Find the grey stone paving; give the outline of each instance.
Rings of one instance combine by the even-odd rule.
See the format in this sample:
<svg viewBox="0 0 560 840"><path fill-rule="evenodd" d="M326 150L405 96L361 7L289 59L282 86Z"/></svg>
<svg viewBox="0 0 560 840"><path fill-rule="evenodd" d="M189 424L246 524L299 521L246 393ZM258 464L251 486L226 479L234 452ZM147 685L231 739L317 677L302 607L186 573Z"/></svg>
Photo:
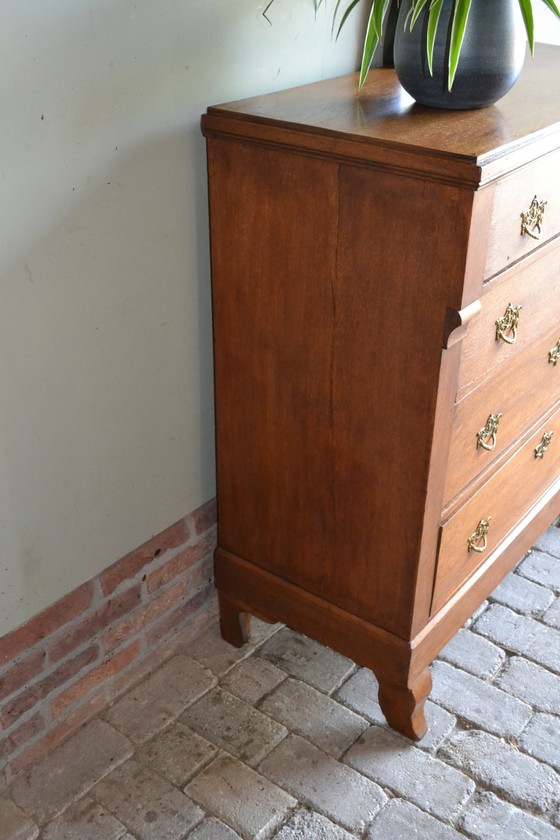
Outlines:
<svg viewBox="0 0 560 840"><path fill-rule="evenodd" d="M462 627L441 652L440 659L465 671L483 679L490 677L496 673L503 663L506 655L502 649L468 629Z"/></svg>
<svg viewBox="0 0 560 840"><path fill-rule="evenodd" d="M385 802L387 798L380 786L329 756L302 738L290 734L261 765L262 772L293 795L333 821L351 831L362 831Z"/></svg>
<svg viewBox="0 0 560 840"><path fill-rule="evenodd" d="M210 671L204 668L190 656L184 654L173 657L138 686L128 692L111 706L103 717L136 743L142 743L150 738L178 716L184 708L206 692L216 683L216 679Z"/></svg>
<svg viewBox="0 0 560 840"><path fill-rule="evenodd" d="M289 629L253 621L251 642L239 651L223 641L215 625L46 756L6 783L0 766L0 840L409 840L560 840L560 528L551 528L441 653L433 666L433 691L425 709L430 732L416 744L389 730L378 704L376 677L346 658Z"/></svg>
<svg viewBox="0 0 560 840"><path fill-rule="evenodd" d="M41 835L41 840L82 840L88 837L98 840L128 840L131 836L122 824L90 798L86 796L71 806L62 814L46 826Z"/></svg>
<svg viewBox="0 0 560 840"><path fill-rule="evenodd" d="M15 803L39 824L44 823L64 810L72 801L89 790L100 779L113 770L133 752L132 744L121 734L104 721L93 719L57 749L46 756L28 770L18 776L11 788L11 793Z"/></svg>
<svg viewBox="0 0 560 840"><path fill-rule="evenodd" d="M204 815L200 808L187 796L168 782L160 778L156 773L133 760L129 760L92 789L91 796L110 813L126 826L140 840L158 840L163 837L167 840L181 840L188 829L200 822Z"/></svg>
<svg viewBox="0 0 560 840"><path fill-rule="evenodd" d="M8 799L0 798L0 837L2 837L2 833L11 840L36 840L39 833L39 829L29 816L16 806L14 802Z"/></svg>
<svg viewBox="0 0 560 840"><path fill-rule="evenodd" d="M391 730L373 726L365 733L348 752L345 759L353 768L367 776L384 788L388 788L399 797L406 799L442 820L453 820L474 791L475 785L469 777L440 760L417 749L406 739Z"/></svg>
<svg viewBox="0 0 560 840"><path fill-rule="evenodd" d="M261 711L283 724L291 731L305 738L325 752L338 757L350 747L367 727L367 721L344 706L301 681L290 678L284 682L266 698L260 707Z"/></svg>

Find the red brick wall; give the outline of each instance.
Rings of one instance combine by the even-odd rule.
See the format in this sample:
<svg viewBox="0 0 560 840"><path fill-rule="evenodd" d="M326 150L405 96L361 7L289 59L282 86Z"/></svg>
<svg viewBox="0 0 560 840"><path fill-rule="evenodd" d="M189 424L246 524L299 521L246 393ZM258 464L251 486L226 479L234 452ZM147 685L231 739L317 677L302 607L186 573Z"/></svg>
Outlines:
<svg viewBox="0 0 560 840"><path fill-rule="evenodd" d="M0 640L0 771L4 769L8 778L57 744L105 705L141 678L150 668L200 632L215 618L217 611L212 569L212 556L216 538L216 509L212 500L120 560Z"/></svg>

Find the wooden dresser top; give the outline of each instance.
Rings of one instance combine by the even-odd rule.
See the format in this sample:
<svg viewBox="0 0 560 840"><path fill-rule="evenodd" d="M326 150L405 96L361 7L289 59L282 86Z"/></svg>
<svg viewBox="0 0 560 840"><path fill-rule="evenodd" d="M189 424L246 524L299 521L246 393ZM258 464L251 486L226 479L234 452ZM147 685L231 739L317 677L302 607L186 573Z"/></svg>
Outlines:
<svg viewBox="0 0 560 840"><path fill-rule="evenodd" d="M519 81L505 97L493 106L475 111L445 111L419 106L402 90L393 69L372 69L363 90L357 90L357 73L288 90L209 108L202 121L204 134L238 135L256 141L294 146L312 153L359 158L408 172L477 188L560 146L560 47L537 44L535 59L528 56Z"/></svg>

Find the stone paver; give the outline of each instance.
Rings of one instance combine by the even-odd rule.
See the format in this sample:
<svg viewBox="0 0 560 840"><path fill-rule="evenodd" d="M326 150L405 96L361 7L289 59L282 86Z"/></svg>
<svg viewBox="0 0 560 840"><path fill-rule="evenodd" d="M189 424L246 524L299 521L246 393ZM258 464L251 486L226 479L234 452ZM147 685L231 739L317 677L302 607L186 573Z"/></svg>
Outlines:
<svg viewBox="0 0 560 840"><path fill-rule="evenodd" d="M495 683L504 690L530 704L538 710L557 714L560 707L560 676L553 673L528 660L516 656L507 661L502 672L496 678Z"/></svg>
<svg viewBox="0 0 560 840"><path fill-rule="evenodd" d="M251 618L250 641L241 648L236 648L224 641L221 637L218 625L214 625L206 631L189 645L189 654L201 664L219 677L224 675L239 662L243 660L254 652L256 647L280 628L277 624L271 625L254 618Z"/></svg>
<svg viewBox="0 0 560 840"><path fill-rule="evenodd" d="M474 676L443 662L435 662L432 667L433 685L431 696L433 701L472 724L477 725L492 733L505 737L519 734L531 718L532 713L531 706Z"/></svg>
<svg viewBox="0 0 560 840"><path fill-rule="evenodd" d="M486 639L467 629L461 628L454 637L439 654L440 659L483 679L494 675L502 665L506 656L503 650Z"/></svg>
<svg viewBox="0 0 560 840"><path fill-rule="evenodd" d="M216 683L216 679L211 672L204 668L189 655L181 654L169 660L145 680L124 695L111 706L104 715L104 718L137 744L144 743L179 715L189 703L193 702Z"/></svg>
<svg viewBox="0 0 560 840"><path fill-rule="evenodd" d="M338 762L299 736L290 735L260 765L260 772L288 791L299 800L350 831L358 832L364 830L386 800L386 796L379 786L348 767Z"/></svg>
<svg viewBox="0 0 560 840"><path fill-rule="evenodd" d="M560 776L551 768L520 752L514 747L494 736L477 730L454 733L451 737L440 749L440 755L457 767L463 769L484 786L494 791L514 804L544 813L552 808L560 798Z"/></svg>
<svg viewBox="0 0 560 840"><path fill-rule="evenodd" d="M42 824L56 816L76 799L88 791L99 780L132 754L132 744L122 735L102 720L94 720L80 729L69 739L17 777L11 788L11 793L15 802L38 823Z"/></svg>
<svg viewBox="0 0 560 840"><path fill-rule="evenodd" d="M475 840L560 840L560 832L549 824L501 800L493 794L488 792L481 792L469 802L465 811L459 822L459 827Z"/></svg>
<svg viewBox="0 0 560 840"><path fill-rule="evenodd" d="M145 767L133 760L129 760L96 785L90 795L117 819L125 825L138 840L182 840L188 830L202 820L204 813L189 797Z"/></svg>
<svg viewBox="0 0 560 840"><path fill-rule="evenodd" d="M560 771L560 718L554 715L537 713L518 739L519 745L523 750L538 759L551 765ZM560 706L557 711L560 713Z"/></svg>
<svg viewBox="0 0 560 840"><path fill-rule="evenodd" d="M10 800L0 796L0 836L1 840L36 840L39 834L39 828L27 815Z"/></svg>
<svg viewBox="0 0 560 840"><path fill-rule="evenodd" d="M367 721L326 695L298 680L289 678L264 700L260 707L261 711L272 717L293 732L306 738L318 747L326 752L338 757L350 746L369 725Z"/></svg>
<svg viewBox="0 0 560 840"><path fill-rule="evenodd" d="M555 597L550 590L518 574L512 574L507 576L497 588L491 594L490 599L521 613L530 616L539 616L549 607Z"/></svg>
<svg viewBox="0 0 560 840"><path fill-rule="evenodd" d="M467 776L412 745L410 741L392 731L373 726L366 732L348 752L345 758L347 763L382 786L391 789L397 795L410 801L434 816L444 820L452 820L473 792L475 785Z"/></svg>
<svg viewBox="0 0 560 840"><path fill-rule="evenodd" d="M560 600L557 574L560 567L560 529L551 529L489 598L444 649L433 665L434 688L425 708L429 732L419 743L410 741L389 729L377 700L378 684L372 672L291 630L253 620L251 641L240 650L223 641L215 625L68 739L7 784L5 768L0 767L0 840L410 840L560 840Z"/></svg>
<svg viewBox="0 0 560 840"><path fill-rule="evenodd" d="M274 840L355 840L355 835L351 835L344 829L336 825L325 817L306 808L302 808L295 811L291 818L274 836Z"/></svg>
<svg viewBox="0 0 560 840"><path fill-rule="evenodd" d="M543 614L542 620L547 624L557 629L560 629L560 598L557 598L547 611Z"/></svg>
<svg viewBox="0 0 560 840"><path fill-rule="evenodd" d="M286 628L277 633L268 640L259 651L259 655L271 662L291 675L326 693L332 693L356 667L352 661L306 637Z"/></svg>
<svg viewBox="0 0 560 840"><path fill-rule="evenodd" d="M540 550L556 557L560 559L560 528L556 527L550 527L539 539L534 545L534 549Z"/></svg>
<svg viewBox="0 0 560 840"><path fill-rule="evenodd" d="M215 818L210 818L198 826L189 836L189 840L241 840L240 835L220 821Z"/></svg>
<svg viewBox="0 0 560 840"><path fill-rule="evenodd" d="M518 614L505 607L496 604L489 607L487 611L479 618L475 625L475 630L500 645L511 651L522 655L556 672L560 672L560 632L533 619Z"/></svg>
<svg viewBox="0 0 560 840"><path fill-rule="evenodd" d="M464 624L464 628L466 629L470 628L483 613L487 609L488 605L488 601L484 601L467 620Z"/></svg>
<svg viewBox="0 0 560 840"><path fill-rule="evenodd" d="M260 840L284 822L290 811L298 804L294 798L267 779L229 755L220 755L186 787L185 792L201 805L232 827L246 840Z"/></svg>
<svg viewBox="0 0 560 840"><path fill-rule="evenodd" d="M373 673L368 668L361 668L350 676L334 695L335 698L352 710L365 717L370 721L379 725L385 725L386 721L378 702L378 683Z"/></svg>
<svg viewBox="0 0 560 840"><path fill-rule="evenodd" d="M393 799L384 807L375 819L366 835L366 840L408 840L408 838L418 838L418 840L460 840L465 837L450 827L405 800Z"/></svg>
<svg viewBox="0 0 560 840"><path fill-rule="evenodd" d="M85 797L65 811L62 815L51 822L43 831L41 835L41 840L130 840L131 836L120 822L89 797Z"/></svg>
<svg viewBox="0 0 560 840"><path fill-rule="evenodd" d="M203 697L181 716L181 721L207 739L248 764L255 767L287 734L286 728L233 695L217 687Z"/></svg>
<svg viewBox="0 0 560 840"><path fill-rule="evenodd" d="M136 752L135 757L138 761L147 764L178 787L182 787L217 755L218 751L216 747L181 723L177 721Z"/></svg>
<svg viewBox="0 0 560 840"><path fill-rule="evenodd" d="M424 708L426 721L428 726L428 731L424 737L418 741L414 742L416 747L420 748L427 751L434 752L438 749L441 744L454 728L456 724L456 718L448 711L435 703L428 700L425 704Z"/></svg>
<svg viewBox="0 0 560 840"><path fill-rule="evenodd" d="M535 582L551 588L556 591L560 591L560 564L558 556L552 556L549 554L538 551L532 551L522 562L517 569L517 573Z"/></svg>
<svg viewBox="0 0 560 840"><path fill-rule="evenodd" d="M221 686L228 691L251 705L256 705L265 695L269 693L288 677L286 672L281 670L271 663L259 657L252 656L242 661L221 680Z"/></svg>

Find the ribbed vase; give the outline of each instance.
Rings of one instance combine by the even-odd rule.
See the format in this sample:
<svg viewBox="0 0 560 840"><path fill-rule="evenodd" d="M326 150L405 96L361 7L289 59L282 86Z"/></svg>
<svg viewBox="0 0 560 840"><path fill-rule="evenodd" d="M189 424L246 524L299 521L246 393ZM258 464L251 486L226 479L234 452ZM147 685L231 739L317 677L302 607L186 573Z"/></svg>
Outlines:
<svg viewBox="0 0 560 840"><path fill-rule="evenodd" d="M523 65L526 48L526 36L518 0L473 0L468 20L452 91L448 91L448 70L450 35L454 0L444 0L435 41L432 77L428 68L426 49L427 4L411 31L406 19L411 7L411 0L401 0L394 45L394 60L396 73L402 86L420 104L447 109L475 109L489 106L504 96L517 80Z"/></svg>

